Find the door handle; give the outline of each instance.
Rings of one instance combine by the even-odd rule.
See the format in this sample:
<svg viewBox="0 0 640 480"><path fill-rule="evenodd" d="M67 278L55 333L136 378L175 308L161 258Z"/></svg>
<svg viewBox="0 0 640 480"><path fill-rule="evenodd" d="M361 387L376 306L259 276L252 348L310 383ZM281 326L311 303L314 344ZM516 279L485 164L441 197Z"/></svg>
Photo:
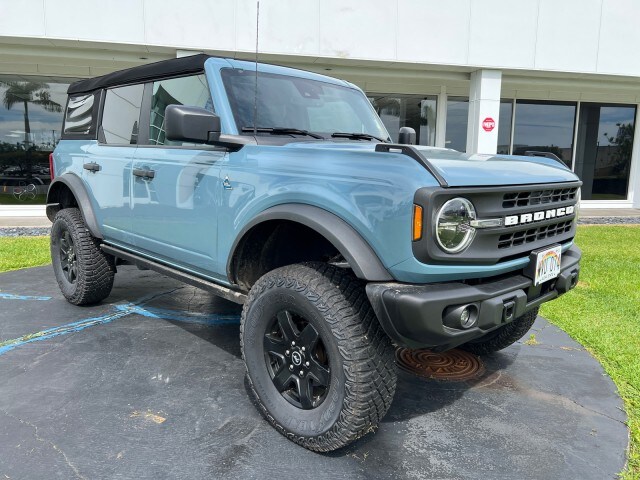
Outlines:
<svg viewBox="0 0 640 480"><path fill-rule="evenodd" d="M154 178L155 176L155 172L154 170L144 169L133 169L132 174L133 172L133 175L141 178L146 180L150 180Z"/></svg>
<svg viewBox="0 0 640 480"><path fill-rule="evenodd" d="M84 163L83 166L84 169L94 173L99 171L101 170L101 166L98 163L92 162L88 163Z"/></svg>

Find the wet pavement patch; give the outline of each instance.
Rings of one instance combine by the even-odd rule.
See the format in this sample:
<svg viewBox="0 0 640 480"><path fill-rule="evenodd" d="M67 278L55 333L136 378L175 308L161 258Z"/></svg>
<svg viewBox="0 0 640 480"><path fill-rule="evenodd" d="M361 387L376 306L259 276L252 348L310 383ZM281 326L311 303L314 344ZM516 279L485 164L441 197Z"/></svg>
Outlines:
<svg viewBox="0 0 640 480"><path fill-rule="evenodd" d="M525 344L529 336L503 352L482 358L478 369L452 351L440 357L412 352L405 354L417 364L431 363L433 372L462 374L452 382L413 375L401 369L394 403L378 429L348 447L329 454L312 453L286 440L261 418L248 395L239 345L239 306L150 272L122 266L111 297L95 307L73 307L62 298L49 266L0 274L0 478L124 478L128 479L199 478L300 478L300 465L308 472L322 472L322 478L413 478L468 479L613 478L624 466L628 436L622 404L611 381L594 358L562 332L541 318L534 324L535 343Z"/></svg>

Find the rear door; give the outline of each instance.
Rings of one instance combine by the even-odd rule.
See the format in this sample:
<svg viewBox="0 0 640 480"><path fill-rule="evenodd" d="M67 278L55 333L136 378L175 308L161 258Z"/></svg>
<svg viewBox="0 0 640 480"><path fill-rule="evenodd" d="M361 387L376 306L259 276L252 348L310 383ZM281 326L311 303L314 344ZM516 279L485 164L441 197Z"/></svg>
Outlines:
<svg viewBox="0 0 640 480"><path fill-rule="evenodd" d="M131 85L109 89L105 92L104 105L98 130L98 142L89 146L84 159L82 175L85 184L89 190L89 195L94 203L94 210L106 240L128 246L133 244L131 231L131 179L130 174L131 166L136 148L144 85Z"/></svg>
<svg viewBox="0 0 640 480"><path fill-rule="evenodd" d="M173 142L165 139L164 114L167 106L173 104L202 107L214 112L214 108L205 74L159 80L146 85L139 146L135 154L131 172L133 231L135 245L137 249L158 259L216 279L223 278L224 267L216 264L217 233L217 216L222 187L219 177L220 163L226 155L226 150L210 146Z"/></svg>

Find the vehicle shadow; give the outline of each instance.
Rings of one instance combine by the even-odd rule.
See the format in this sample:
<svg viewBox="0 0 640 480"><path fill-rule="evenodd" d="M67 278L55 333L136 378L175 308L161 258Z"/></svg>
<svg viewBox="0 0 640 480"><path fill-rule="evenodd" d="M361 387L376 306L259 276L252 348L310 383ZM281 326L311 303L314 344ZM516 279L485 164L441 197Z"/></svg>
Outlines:
<svg viewBox="0 0 640 480"><path fill-rule="evenodd" d="M453 404L465 401L463 397L472 389L483 388L504 388L503 380L495 381L509 376L502 374L518 357L518 348L511 348L505 351L486 356L480 360L482 367L475 376L464 381L442 380L421 377L399 369L395 396L389 410L381 422L381 427L386 430L395 431L416 417L426 417L437 412L448 411ZM163 284L164 293L144 304L145 308L164 320L225 351L239 360L241 356L239 340L239 320L242 307L191 287L179 284L167 285L166 280ZM369 449L380 450L386 440L381 440L380 435L368 434L344 448L331 452L320 454L328 458L356 457ZM127 286L122 284L118 301L126 300L132 301L131 294L125 294ZM244 388L250 401L255 404L245 375Z"/></svg>
<svg viewBox="0 0 640 480"><path fill-rule="evenodd" d="M381 425L387 425L392 428L418 417L422 417L445 410L453 404L464 401L464 397L471 389L484 388L493 388L497 380L503 377L503 373L517 358L517 354L512 352L498 352L481 358L483 369L474 377L464 381L440 380L423 377L398 369L398 378L394 399L386 415L381 421ZM330 457L355 457L371 448L378 449L379 439L374 435L368 434L349 445L341 449L321 454ZM494 388L501 388L501 383Z"/></svg>

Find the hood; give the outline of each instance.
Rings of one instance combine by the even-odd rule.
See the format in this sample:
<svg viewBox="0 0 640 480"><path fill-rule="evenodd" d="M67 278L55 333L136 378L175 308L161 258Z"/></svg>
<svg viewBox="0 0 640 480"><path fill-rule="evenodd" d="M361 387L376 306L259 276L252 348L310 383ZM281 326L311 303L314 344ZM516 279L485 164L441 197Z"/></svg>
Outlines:
<svg viewBox="0 0 640 480"><path fill-rule="evenodd" d="M562 163L550 158L540 157L502 155L467 154L450 149L419 146L415 147L423 154L447 182L450 187L496 186L555 183L575 181L579 178ZM340 150L352 152L365 151L381 156L381 161L387 159L391 162L401 156L406 158L403 154L393 152L387 153L375 152L375 143L355 142L306 142L304 143L291 143L287 146L306 148Z"/></svg>
<svg viewBox="0 0 640 480"><path fill-rule="evenodd" d="M579 179L565 164L553 159L544 157L500 155L465 154L449 149L418 148L429 160L445 179L451 187L538 184L566 182Z"/></svg>

